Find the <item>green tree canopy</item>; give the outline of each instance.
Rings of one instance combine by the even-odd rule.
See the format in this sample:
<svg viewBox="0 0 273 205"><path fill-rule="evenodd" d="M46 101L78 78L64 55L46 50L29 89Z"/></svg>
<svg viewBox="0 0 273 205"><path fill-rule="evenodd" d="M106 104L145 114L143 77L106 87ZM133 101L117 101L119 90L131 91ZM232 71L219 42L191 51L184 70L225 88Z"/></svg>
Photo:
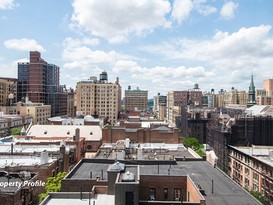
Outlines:
<svg viewBox="0 0 273 205"><path fill-rule="evenodd" d="M195 149L200 149L202 146L198 141L196 138L187 138L183 139L183 144L187 147L189 147Z"/></svg>
<svg viewBox="0 0 273 205"><path fill-rule="evenodd" d="M39 203L43 201L47 196L49 192L57 192L61 191L61 183L62 179L66 176L67 173L65 172L61 172L59 173L58 173L56 177L50 177L48 178L45 186L46 192L39 195Z"/></svg>

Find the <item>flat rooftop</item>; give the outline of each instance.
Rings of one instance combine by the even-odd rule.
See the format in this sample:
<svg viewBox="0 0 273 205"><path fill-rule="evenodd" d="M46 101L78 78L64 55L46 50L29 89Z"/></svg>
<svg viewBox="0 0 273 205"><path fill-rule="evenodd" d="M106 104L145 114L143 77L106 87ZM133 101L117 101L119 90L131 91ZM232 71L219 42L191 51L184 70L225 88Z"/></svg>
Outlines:
<svg viewBox="0 0 273 205"><path fill-rule="evenodd" d="M250 205L261 204L227 176L218 170L214 168L205 161L177 161L170 165L166 163L160 164L156 161L150 162L150 164L142 164L135 161L119 161L122 163L128 164L128 163L138 165L140 166L140 175L167 175L169 174L175 176L188 176L192 179L196 186L200 185L204 190L206 195L204 196L208 205L213 205L228 204L232 205L236 204L245 205ZM83 159L74 170L72 170L66 179L90 179L90 171L91 171L99 176L103 171L103 178L106 179L107 177L107 169L109 165L114 163L114 160ZM214 185L213 194L212 191L212 179ZM159 173L157 172L159 167ZM170 172L168 171L170 168Z"/></svg>
<svg viewBox="0 0 273 205"><path fill-rule="evenodd" d="M45 150L49 152L58 152L60 149L60 145L51 144L47 145L38 145L40 144L34 145L30 145L26 144L22 145L15 145L17 144L13 145L13 152L14 154L23 153L32 153L37 152L39 153L44 151ZM6 143L4 144L0 144L0 153L11 153L11 143ZM74 147L75 146L66 145L66 152L68 152L71 150L69 149ZM28 141L26 140L26 142L30 142ZM21 140L20 142L22 142Z"/></svg>
<svg viewBox="0 0 273 205"><path fill-rule="evenodd" d="M41 157L35 156L11 155L0 155L0 168L4 168L7 166L15 167L20 166L28 166L43 165L41 162ZM57 160L57 158L54 158L48 157L48 163L46 164L50 164Z"/></svg>
<svg viewBox="0 0 273 205"><path fill-rule="evenodd" d="M100 141L102 138L102 131L100 126L92 126L84 125L86 126L76 125L33 125L27 133L27 136L42 137L64 137L71 138L75 135L75 131L78 127L80 130L80 137L84 137L87 140Z"/></svg>
<svg viewBox="0 0 273 205"><path fill-rule="evenodd" d="M256 159L257 160L262 162L272 167L273 167L273 146L257 146L253 145L252 147L243 147L229 146L243 153Z"/></svg>
<svg viewBox="0 0 273 205"><path fill-rule="evenodd" d="M58 205L62 204L69 205L94 205L92 204L101 205L115 205L115 200L114 195L99 194L95 194L95 196L89 199L89 193L82 193L82 200L80 194L81 193L69 192L70 193L64 192L60 192L62 193L49 193L49 196L39 205Z"/></svg>
<svg viewBox="0 0 273 205"><path fill-rule="evenodd" d="M130 158L133 159L137 159L137 153L140 148L142 151L142 160L156 159L159 160L170 160L170 158L192 158L197 158L191 154L183 144L176 144L154 143L146 143L142 144L134 143L136 144L130 143L130 149L135 149L134 154L130 154ZM97 154L96 158L107 158L114 159L116 158L121 159L119 158L120 150L125 150L125 140L120 140L116 143L104 143L100 148L100 150ZM127 155L124 154L124 157L127 157ZM112 151L110 150L113 149ZM114 150L119 150L117 151Z"/></svg>

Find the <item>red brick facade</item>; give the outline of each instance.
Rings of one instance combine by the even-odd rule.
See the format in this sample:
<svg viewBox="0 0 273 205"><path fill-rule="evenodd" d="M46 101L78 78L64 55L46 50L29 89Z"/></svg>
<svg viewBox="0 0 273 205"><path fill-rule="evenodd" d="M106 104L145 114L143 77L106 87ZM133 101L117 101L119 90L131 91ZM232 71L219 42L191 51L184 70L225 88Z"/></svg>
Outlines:
<svg viewBox="0 0 273 205"><path fill-rule="evenodd" d="M123 127L114 127L108 126L102 129L102 141L105 142L114 143L118 141L119 140L124 140L127 138L136 143L179 143L179 130L176 128L170 128L171 130L167 132L165 131L156 130L147 128L142 128L130 130L131 129L126 129Z"/></svg>

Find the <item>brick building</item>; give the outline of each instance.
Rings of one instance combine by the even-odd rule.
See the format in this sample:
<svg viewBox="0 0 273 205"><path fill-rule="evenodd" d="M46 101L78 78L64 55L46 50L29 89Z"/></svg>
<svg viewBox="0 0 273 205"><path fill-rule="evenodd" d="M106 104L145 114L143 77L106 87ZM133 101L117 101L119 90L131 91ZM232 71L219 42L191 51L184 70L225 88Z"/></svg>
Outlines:
<svg viewBox="0 0 273 205"><path fill-rule="evenodd" d="M136 110L143 111L148 109L148 91L144 90L140 90L137 86L137 89L133 90L131 89L131 85L130 87L129 85L127 90L125 90L125 99L124 97L125 105L125 109L128 110Z"/></svg>
<svg viewBox="0 0 273 205"><path fill-rule="evenodd" d="M181 131L182 138L183 137L193 137L197 139L202 144L207 142L207 126L208 122L211 118L211 114L215 109L211 108L193 107L182 107L181 110L181 116L179 117L180 123L178 123L178 127Z"/></svg>
<svg viewBox="0 0 273 205"><path fill-rule="evenodd" d="M106 159L83 159L62 181L62 192L55 194L50 194L48 198L43 201L41 205L52 205L56 199L62 200L64 203L71 198L75 201L88 198L90 203L112 205L116 204L123 205L132 205L139 204L143 205L154 204L187 204L191 205L206 204L260 204L240 187L235 185L231 180L223 176L220 172L213 168L204 161L182 161L156 160L140 161L136 160L132 161L118 161ZM218 186L214 190L212 183Z"/></svg>
<svg viewBox="0 0 273 205"><path fill-rule="evenodd" d="M26 185L23 186L24 182L24 180L26 180L30 183L32 183L36 181L38 177L36 173L32 173L24 171L25 172L12 172L0 171L0 183L2 184L6 183L10 183L14 186L10 186L4 187L5 186L0 186L0 200L2 205L20 205L24 204L26 205L33 204L35 201L35 197L37 197L37 187L32 187L32 188ZM17 184L22 183L21 187Z"/></svg>
<svg viewBox="0 0 273 205"><path fill-rule="evenodd" d="M102 129L102 141L105 142L114 142L114 143L119 140L124 140L127 138L136 143L147 143L145 142L154 143L163 143L161 142L170 143L174 143L174 144L179 142L179 130L176 128L172 128L164 126L158 126L147 128L138 127L140 126L137 124L130 124L126 127L122 127L125 125L118 126L120 127L107 126Z"/></svg>
<svg viewBox="0 0 273 205"><path fill-rule="evenodd" d="M113 204L127 205L148 204L154 203L159 204L166 204L166 202L170 204L181 204L181 200L187 202L187 204L206 204L205 199L200 192L199 189L187 175L178 176L172 175L168 175L165 171L161 169L161 174L152 174L147 170L149 166L142 166L126 164L126 162L115 162L112 160L83 159L62 181L62 192L77 192L81 191L86 192L90 191L94 192L94 189L98 188L107 187L103 193L104 194L116 196L111 200L114 200ZM169 163L167 160L166 165L158 165L162 168L168 166L169 168ZM83 172L84 169L91 170L88 172ZM158 166L156 162L153 166Z"/></svg>
<svg viewBox="0 0 273 205"><path fill-rule="evenodd" d="M64 88L64 86L60 85L59 79L60 77L59 72L60 68L56 65L47 63L46 61L41 58L40 52L36 51L30 51L30 61L26 63L18 63L18 101L24 102L27 97L31 102L36 103L41 103L47 105L51 105L51 115L54 116L59 115L63 115L67 114L67 94Z"/></svg>
<svg viewBox="0 0 273 205"><path fill-rule="evenodd" d="M10 106L14 103L17 102L17 79L13 78L8 78L0 77L0 106Z"/></svg>
<svg viewBox="0 0 273 205"><path fill-rule="evenodd" d="M240 147L228 146L228 173L231 178L237 183L249 191L255 191L260 192L263 197L264 195L265 204L273 204L273 147L266 146L262 146Z"/></svg>
<svg viewBox="0 0 273 205"><path fill-rule="evenodd" d="M86 81L81 81L77 83L76 92L77 100L76 104L77 110L82 112L84 116L87 115L107 117L110 124L114 124L118 118L118 114L121 109L121 87L119 83L119 79L117 78L115 83L108 83L108 76L106 72L101 72L99 81L96 77L92 77Z"/></svg>

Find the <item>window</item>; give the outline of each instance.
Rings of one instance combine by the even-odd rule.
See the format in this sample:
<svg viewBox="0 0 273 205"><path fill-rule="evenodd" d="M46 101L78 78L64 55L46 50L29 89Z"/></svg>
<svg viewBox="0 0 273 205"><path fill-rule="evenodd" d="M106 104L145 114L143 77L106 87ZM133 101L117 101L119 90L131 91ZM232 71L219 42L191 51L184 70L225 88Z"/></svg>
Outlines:
<svg viewBox="0 0 273 205"><path fill-rule="evenodd" d="M164 200L168 200L168 189L166 188L164 188Z"/></svg>
<svg viewBox="0 0 273 205"><path fill-rule="evenodd" d="M155 188L149 188L149 200L155 200L156 198L156 193Z"/></svg>
<svg viewBox="0 0 273 205"><path fill-rule="evenodd" d="M174 191L174 200L176 201L180 201L181 199L181 189L177 188L175 188Z"/></svg>

